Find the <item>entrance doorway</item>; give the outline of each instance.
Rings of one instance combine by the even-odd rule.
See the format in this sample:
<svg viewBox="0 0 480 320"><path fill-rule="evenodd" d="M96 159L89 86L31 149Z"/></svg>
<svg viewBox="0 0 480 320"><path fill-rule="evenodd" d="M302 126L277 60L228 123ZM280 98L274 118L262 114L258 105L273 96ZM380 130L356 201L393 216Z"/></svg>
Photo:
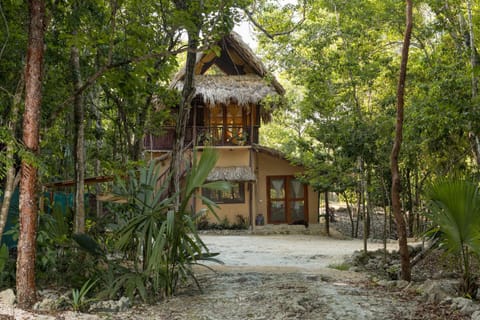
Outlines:
<svg viewBox="0 0 480 320"><path fill-rule="evenodd" d="M268 223L278 224L282 223L293 224L304 224L308 223L308 214L307 210L308 206L307 186L293 176L268 176L267 181L268 207L267 206L268 219Z"/></svg>

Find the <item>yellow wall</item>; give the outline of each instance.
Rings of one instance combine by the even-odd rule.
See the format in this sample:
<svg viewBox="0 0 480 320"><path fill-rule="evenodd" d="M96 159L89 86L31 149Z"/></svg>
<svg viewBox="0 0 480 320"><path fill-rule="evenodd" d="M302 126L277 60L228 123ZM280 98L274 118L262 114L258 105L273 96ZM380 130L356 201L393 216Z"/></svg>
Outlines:
<svg viewBox="0 0 480 320"><path fill-rule="evenodd" d="M239 147L229 147L225 148L216 148L219 153L219 158L216 167L246 166L253 165L257 181L254 183L245 182L245 203L231 203L220 204L216 211L221 221L225 218L232 224L237 222L237 215L242 215L248 222L251 217L254 226L257 214L263 214L267 224L267 192L266 188L267 180L267 176L283 175L284 176L294 175L304 170L300 167L294 166L285 160L268 154L263 152L255 152L251 148ZM317 193L313 191L311 187L308 187L308 216L309 224L316 224L318 220L318 197ZM194 202L194 208L197 212L206 207L198 197ZM206 215L210 222L218 222L211 212ZM168 165L170 158L164 161L164 165ZM252 211L250 214L250 198L252 201Z"/></svg>
<svg viewBox="0 0 480 320"><path fill-rule="evenodd" d="M219 152L219 158L215 167L250 166L250 148L240 147L220 147L215 149ZM249 222L249 202L251 190L249 183L245 182L245 203L231 203L219 204L220 208L215 209L220 221L226 217L230 224L237 222L237 215L242 215ZM199 198L195 203L195 207L197 211L206 207ZM208 213L208 218L210 222L218 222L212 213Z"/></svg>
<svg viewBox="0 0 480 320"><path fill-rule="evenodd" d="M216 148L219 154L219 159L216 165L218 167L243 166L250 166L250 149L241 147L231 147L233 148L227 147L229 148Z"/></svg>

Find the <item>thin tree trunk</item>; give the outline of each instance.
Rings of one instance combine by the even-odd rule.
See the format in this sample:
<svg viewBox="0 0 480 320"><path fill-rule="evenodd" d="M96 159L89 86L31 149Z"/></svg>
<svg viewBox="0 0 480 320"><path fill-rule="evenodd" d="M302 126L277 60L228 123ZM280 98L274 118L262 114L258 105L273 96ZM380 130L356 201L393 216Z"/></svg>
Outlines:
<svg viewBox="0 0 480 320"><path fill-rule="evenodd" d="M24 309L32 307L36 299L35 272L35 261L36 249L35 245L38 209L38 202L36 189L37 181L37 167L27 159L22 159L22 168L20 186L20 199L19 203L20 209L20 229L18 247L16 278L17 302L19 307ZM28 2L29 13L28 45L25 76L25 107L23 119L23 142L26 150L36 156L39 149L39 135L40 113L42 97L42 68L44 52L45 4L43 0L31 0Z"/></svg>
<svg viewBox="0 0 480 320"><path fill-rule="evenodd" d="M363 241L364 251L367 252L368 225L367 214L365 208L365 193L366 191L365 184L366 186L364 174L365 170L364 166L364 162L362 158L360 158L359 161L359 169L361 177L360 186L360 205L362 210L363 224L363 233L362 237Z"/></svg>
<svg viewBox="0 0 480 320"><path fill-rule="evenodd" d="M0 240L3 233L8 218L8 214L13 194L20 180L20 172L17 172L15 168L15 161L14 156L16 151L15 148L15 141L16 137L15 131L19 117L18 115L20 111L19 108L21 102L23 90L25 85L24 76L22 76L17 87L17 89L13 98L13 102L12 109L10 113L10 118L7 124L7 128L11 136L11 140L8 141L6 147L6 157L8 169L6 173L3 198L0 210Z"/></svg>
<svg viewBox="0 0 480 320"><path fill-rule="evenodd" d="M472 7L471 0L467 0L468 21L469 33L469 39L470 61L472 70L471 74L472 90L471 88L472 96L472 101L476 98L478 94L478 79L476 71L478 64L478 60L475 43L473 24ZM477 167L480 167L480 140L478 135L473 128L473 124L471 122L469 125L471 129L469 135L470 142L473 154L476 161Z"/></svg>
<svg viewBox="0 0 480 320"><path fill-rule="evenodd" d="M355 238L358 238L359 226L359 224L361 216L361 199L362 197L361 190L358 190L357 193L357 202L356 209L357 217L355 225ZM360 189L360 186L359 187Z"/></svg>
<svg viewBox="0 0 480 320"><path fill-rule="evenodd" d="M413 235L414 215L413 200L412 189L411 178L411 174L410 169L406 169L406 189L407 193L406 195L407 199L406 204L408 216L407 215L408 227L408 233L410 236Z"/></svg>
<svg viewBox="0 0 480 320"><path fill-rule="evenodd" d="M396 121L395 138L390 158L391 162L392 184L391 190L392 198L392 207L397 226L398 237L401 267L401 280L411 281L411 271L407 241L406 224L402 212L400 197L401 186L399 168L399 156L402 142L403 134L404 104L405 84L407 68L409 48L412 29L412 0L406 0L406 30L405 30L400 71L397 92L397 108Z"/></svg>
<svg viewBox="0 0 480 320"><path fill-rule="evenodd" d="M344 193L346 192L342 193L345 200L345 202L347 206L347 211L349 216L351 227L351 233L352 239L355 235L355 226L354 222L353 215L350 203L349 202L346 193Z"/></svg>
<svg viewBox="0 0 480 320"><path fill-rule="evenodd" d="M95 133L95 149L93 162L94 162L93 170L96 177L100 176L101 170L101 162L99 158L100 153L102 146L102 133L101 115L96 106L95 101L98 96L98 92L91 90L89 94L89 104L88 102L90 112L94 117L93 119L89 119L87 125L88 128L92 128ZM102 190L101 184L97 183L95 186L95 216L100 217L102 216L103 209L102 202L98 200L98 196L101 194Z"/></svg>
<svg viewBox="0 0 480 320"><path fill-rule="evenodd" d="M184 79L184 83L181 102L179 108L176 124L175 133L175 139L172 154L172 160L170 170L172 177L172 184L171 189L177 196L175 208L178 208L180 203L180 183L182 172L183 156L185 145L186 128L190 114L191 102L195 93L194 82L194 72L196 61L196 50L198 46L198 30L197 33L189 32L188 37L188 44L189 50L187 54L186 69Z"/></svg>
<svg viewBox="0 0 480 320"><path fill-rule="evenodd" d="M85 208L84 199L85 189L84 185L85 171L85 166L84 125L85 127L84 120L85 115L83 93L77 93L74 97L74 102L75 148L75 209L74 232L77 233L85 233ZM82 82L80 66L80 56L78 48L72 45L71 52L71 60L74 88L75 92L79 92L79 88L83 86Z"/></svg>
<svg viewBox="0 0 480 320"><path fill-rule="evenodd" d="M366 230L367 230L366 234L367 238L370 238L372 230L372 219L374 219L375 218L373 214L374 212L370 198L370 195L369 188L371 184L371 175L370 171L367 167L366 170L366 175L367 177L365 183L366 184L364 190L365 194L366 212Z"/></svg>
<svg viewBox="0 0 480 320"><path fill-rule="evenodd" d="M330 211L329 204L328 191L326 191L324 192L325 200L325 227L326 235L329 236L330 236L330 214L329 209Z"/></svg>
<svg viewBox="0 0 480 320"><path fill-rule="evenodd" d="M384 215L383 236L383 241L384 257L384 261L386 264L387 254L387 222L388 224L387 217L387 211L391 206L388 189L387 184L383 178L382 180L382 185L384 189L385 194L384 199Z"/></svg>

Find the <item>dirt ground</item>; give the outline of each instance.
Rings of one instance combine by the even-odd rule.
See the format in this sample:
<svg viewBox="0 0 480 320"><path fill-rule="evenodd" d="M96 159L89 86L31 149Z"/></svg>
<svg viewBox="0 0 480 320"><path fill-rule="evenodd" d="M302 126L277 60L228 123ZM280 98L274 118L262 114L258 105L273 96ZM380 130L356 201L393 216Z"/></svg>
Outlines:
<svg viewBox="0 0 480 320"><path fill-rule="evenodd" d="M318 236L301 235L257 236L250 235L234 236L202 235L203 239L212 252L219 252L224 265L209 264L216 272L203 269L199 270L199 279L203 288L202 293L193 285L185 286L175 297L151 307L136 307L124 313L110 316L111 319L186 319L196 320L245 319L324 319L328 320L397 319L425 319L415 316L419 301L399 290L387 291L384 287L375 286L368 280L365 274L347 271L340 271L329 266L341 263L345 256L363 248L363 243L358 240L339 240ZM371 251L380 248L382 244L368 244ZM397 244L390 244L389 249L395 249Z"/></svg>
<svg viewBox="0 0 480 320"><path fill-rule="evenodd" d="M340 240L312 235L277 235L273 236L237 235L201 235L212 252L219 252L224 265L208 264L212 270L202 267L197 270L198 279L202 287L201 291L192 283L182 287L176 296L153 305L137 305L124 312L88 315L73 314L55 317L55 319L122 319L195 320L229 320L252 319L259 320L308 319L343 320L403 319L451 319L447 317L436 317L424 312L425 306L420 297L407 291L375 285L366 274L334 269L332 265L340 264L345 256L363 248L363 243L359 240ZM381 248L383 244L369 243L369 250ZM396 243L391 243L388 249L396 249ZM23 319L37 319L34 315Z"/></svg>

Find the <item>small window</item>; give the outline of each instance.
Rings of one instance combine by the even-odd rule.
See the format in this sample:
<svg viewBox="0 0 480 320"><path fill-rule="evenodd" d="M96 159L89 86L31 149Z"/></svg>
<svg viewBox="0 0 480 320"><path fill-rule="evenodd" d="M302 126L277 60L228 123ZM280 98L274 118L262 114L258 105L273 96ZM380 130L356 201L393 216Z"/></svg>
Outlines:
<svg viewBox="0 0 480 320"><path fill-rule="evenodd" d="M208 198L216 203L245 203L245 184L242 182L231 182L232 189L226 191L206 189L202 189L202 195Z"/></svg>

